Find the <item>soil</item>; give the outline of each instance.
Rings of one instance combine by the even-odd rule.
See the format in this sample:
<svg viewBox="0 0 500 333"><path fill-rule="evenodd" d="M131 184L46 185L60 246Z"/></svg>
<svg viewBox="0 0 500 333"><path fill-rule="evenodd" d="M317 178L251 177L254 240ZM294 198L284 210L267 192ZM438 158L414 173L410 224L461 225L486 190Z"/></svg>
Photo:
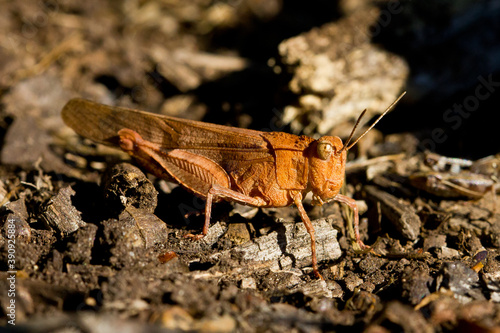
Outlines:
<svg viewBox="0 0 500 333"><path fill-rule="evenodd" d="M314 1L310 2L238 0L234 1L33 1L2 1L0 63L0 248L0 323L11 332L119 332L123 331L300 332L342 331L389 332L500 332L500 203L497 192L500 177L497 122L492 121L499 100L498 7L489 1L433 2ZM204 202L177 185L145 173L123 152L77 136L62 120L59 112L72 97L81 97L109 105L129 107L167 115L265 131L280 131L317 137L330 133L346 139L363 108L369 108L369 118L381 113L404 89L408 92L400 104L349 152L344 193L357 201L360 212L360 231L363 242L372 248L362 252L350 239L351 209L336 202L314 207L309 196L303 202L315 228L320 272L324 280L313 277L309 236L295 207L257 209L227 202L214 204L209 234L197 242L183 236L202 232Z"/></svg>

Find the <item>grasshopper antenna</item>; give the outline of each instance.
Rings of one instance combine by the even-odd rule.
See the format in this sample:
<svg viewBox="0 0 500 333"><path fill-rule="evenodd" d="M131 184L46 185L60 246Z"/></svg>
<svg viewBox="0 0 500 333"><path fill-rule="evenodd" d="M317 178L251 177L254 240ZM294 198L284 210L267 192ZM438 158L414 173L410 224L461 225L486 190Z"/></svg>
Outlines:
<svg viewBox="0 0 500 333"><path fill-rule="evenodd" d="M343 146L339 153L341 153L344 149L347 150L351 149L354 145L370 131L388 112L392 110L395 106L402 98L406 93L406 91L405 91L385 110L369 128L351 144L349 145L350 142L362 118L365 114L367 110L365 109L358 118L354 127L349 137L346 142Z"/></svg>
<svg viewBox="0 0 500 333"><path fill-rule="evenodd" d="M354 134L354 133L358 126L362 118L365 114L367 110L368 109L365 109L358 118L354 126L352 131L351 131L350 135L345 143L339 152L340 153L347 147L350 142ZM348 150L351 148L349 147L346 149Z"/></svg>

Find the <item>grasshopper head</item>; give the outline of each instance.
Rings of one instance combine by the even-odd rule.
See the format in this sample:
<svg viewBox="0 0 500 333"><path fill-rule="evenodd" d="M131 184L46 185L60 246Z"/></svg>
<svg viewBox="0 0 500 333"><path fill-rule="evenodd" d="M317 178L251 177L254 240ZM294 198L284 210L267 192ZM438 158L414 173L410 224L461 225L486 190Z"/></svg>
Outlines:
<svg viewBox="0 0 500 333"><path fill-rule="evenodd" d="M360 115L349 137L344 145L339 137L324 136L312 143L312 156L310 156L309 165L310 169L309 178L310 187L313 194L313 203L320 204L332 200L339 192L343 184L344 179L347 151L351 148L378 123L382 117L390 111L407 92L403 92L377 119L372 125L357 138L351 145L350 142L362 118L366 112L366 108Z"/></svg>
<svg viewBox="0 0 500 333"><path fill-rule="evenodd" d="M347 150L343 149L344 145L339 137L325 136L311 143L311 155L309 159L309 182L316 202L321 203L332 199L339 191L343 184L344 178Z"/></svg>

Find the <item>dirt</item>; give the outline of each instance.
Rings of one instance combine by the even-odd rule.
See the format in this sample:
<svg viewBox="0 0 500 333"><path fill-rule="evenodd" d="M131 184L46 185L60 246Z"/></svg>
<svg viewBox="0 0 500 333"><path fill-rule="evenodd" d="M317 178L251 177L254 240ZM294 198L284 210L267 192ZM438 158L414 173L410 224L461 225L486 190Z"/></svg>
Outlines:
<svg viewBox="0 0 500 333"><path fill-rule="evenodd" d="M497 123L492 120L498 101L498 10L490 1L437 1L427 5L413 2L329 1L297 2L244 0L240 1L57 1L2 1L0 63L0 248L0 323L10 332L108 331L317 332L325 331L406 332L499 332L500 326L500 203L497 192L499 175ZM314 207L308 197L304 204L315 228L321 281L312 275L310 239L295 207L258 209L230 203L214 204L209 234L197 242L183 236L202 232L204 202L176 185L144 173L123 152L82 139L63 123L59 112L71 97L82 97L103 103L226 125L315 136L334 134L345 140L362 108L369 108L370 117L380 114L404 89L408 92L402 102L349 153L344 193L356 199L360 212L360 234L371 250L359 251L350 239L351 210L336 202ZM431 164L429 152L470 160L457 171L455 159Z"/></svg>

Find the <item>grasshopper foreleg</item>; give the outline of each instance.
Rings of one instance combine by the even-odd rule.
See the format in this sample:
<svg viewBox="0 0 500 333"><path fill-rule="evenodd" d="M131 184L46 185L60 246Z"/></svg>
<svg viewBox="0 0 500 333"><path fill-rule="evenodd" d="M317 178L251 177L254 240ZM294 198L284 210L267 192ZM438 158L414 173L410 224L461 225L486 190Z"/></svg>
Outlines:
<svg viewBox="0 0 500 333"><path fill-rule="evenodd" d="M371 248L362 242L359 231L359 216L358 207L355 200L349 197L339 194L338 194L332 199L338 201L347 205L353 210L354 216L354 226L355 240L361 250L366 250Z"/></svg>

